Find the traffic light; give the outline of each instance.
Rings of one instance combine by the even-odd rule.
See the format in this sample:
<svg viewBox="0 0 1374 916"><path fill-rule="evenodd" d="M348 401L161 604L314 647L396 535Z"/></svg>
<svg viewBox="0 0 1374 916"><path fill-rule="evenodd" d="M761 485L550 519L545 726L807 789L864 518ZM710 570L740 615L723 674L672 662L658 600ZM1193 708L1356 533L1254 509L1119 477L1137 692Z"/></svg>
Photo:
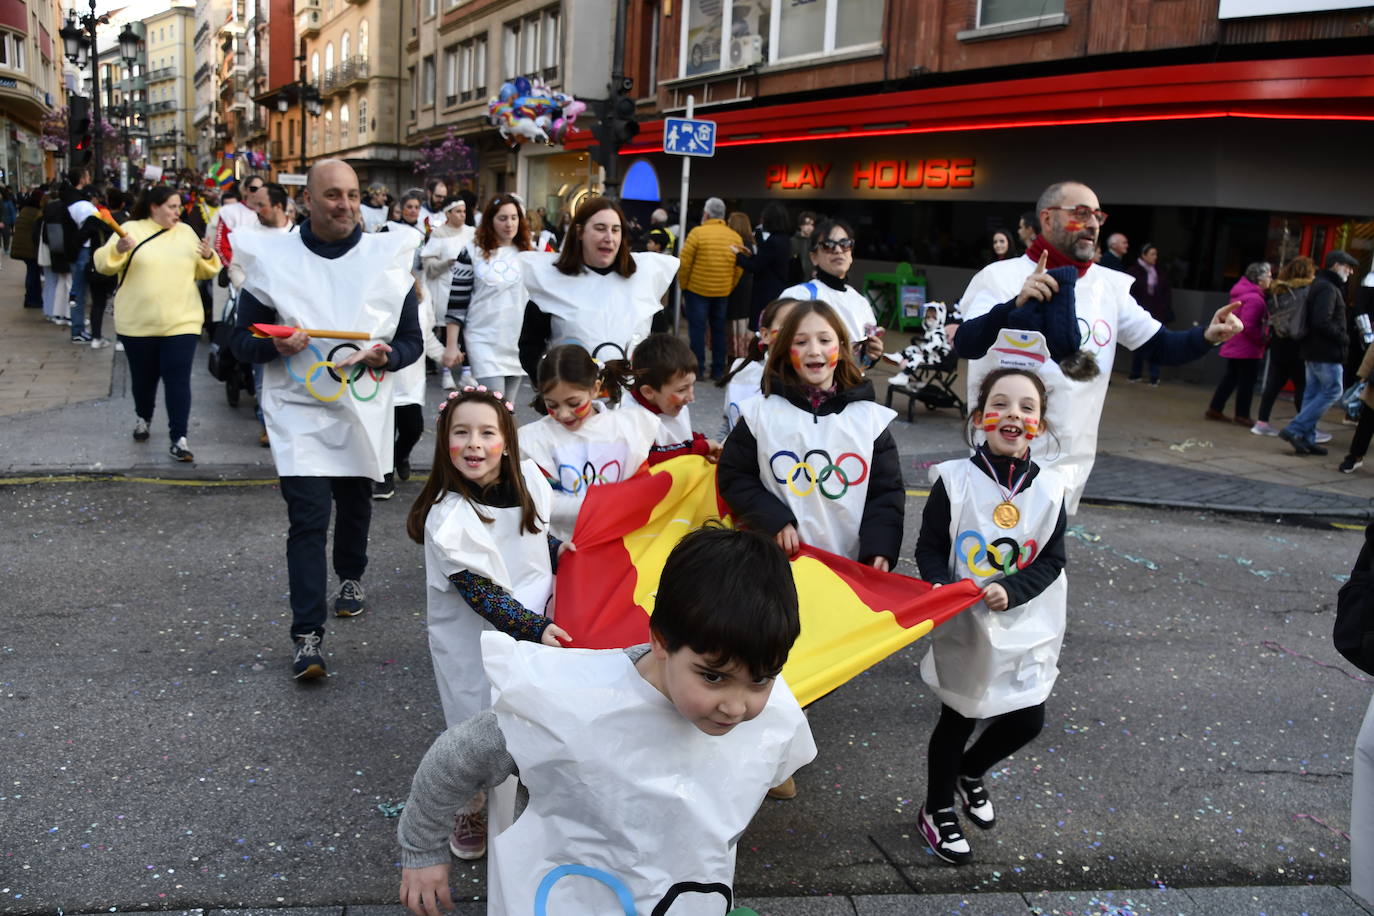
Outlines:
<svg viewBox="0 0 1374 916"><path fill-rule="evenodd" d="M606 184L609 191L619 184L619 151L638 134L640 127L635 117L636 106L632 96L633 82L630 78L620 78L610 84L610 98L591 102L598 119L590 129L598 144L588 148L592 159L606 170Z"/></svg>
<svg viewBox="0 0 1374 916"><path fill-rule="evenodd" d="M68 158L70 167L83 167L89 164L92 158L92 126L89 108L89 100L84 97L72 95L69 99L68 120Z"/></svg>

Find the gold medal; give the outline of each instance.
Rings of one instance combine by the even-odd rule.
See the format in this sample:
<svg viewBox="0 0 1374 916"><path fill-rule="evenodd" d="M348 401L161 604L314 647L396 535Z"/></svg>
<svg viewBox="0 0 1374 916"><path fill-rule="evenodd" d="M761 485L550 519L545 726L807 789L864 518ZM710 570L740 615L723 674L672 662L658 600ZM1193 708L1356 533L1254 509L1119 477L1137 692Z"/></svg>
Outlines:
<svg viewBox="0 0 1374 916"><path fill-rule="evenodd" d="M1006 529L1012 528L1019 522L1020 512L1010 501L1003 501L994 508L992 515L993 521L999 528Z"/></svg>

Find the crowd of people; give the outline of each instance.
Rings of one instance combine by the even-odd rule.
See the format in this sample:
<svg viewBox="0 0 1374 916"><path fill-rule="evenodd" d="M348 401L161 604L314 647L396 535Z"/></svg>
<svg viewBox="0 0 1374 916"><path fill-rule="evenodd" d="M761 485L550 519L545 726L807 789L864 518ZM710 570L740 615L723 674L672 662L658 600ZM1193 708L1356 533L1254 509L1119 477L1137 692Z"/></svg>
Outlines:
<svg viewBox="0 0 1374 916"><path fill-rule="evenodd" d="M435 432L431 472L407 513L406 535L424 547L429 648L447 728L420 764L399 824L402 902L419 916L452 908L448 861L492 855L488 888L493 912L594 911L589 884L554 887L569 862L599 861L594 876L639 913L686 891L732 886L735 844L765 797L796 797L795 772L817 754L805 716L779 675L801 630L788 560L804 545L887 573L902 554L906 496L901 457L868 372L884 350L873 305L848 282L856 241L850 224L804 212L795 231L782 206L765 209L757 229L711 197L697 226L679 241L658 213L636 244L617 202L593 196L554 229L509 193L484 202L435 180L399 196L389 214L384 188L362 189L347 163L327 159L311 167L301 200L252 175L196 228L190 215L200 203L163 184L146 189L122 220L125 199L74 176L55 192L77 235L59 240L68 264L115 280L115 326L134 380L135 440L149 437L157 382L165 389L172 457L188 461L189 362L208 310L224 296L228 351L257 374L256 391L286 510L292 678L320 684L329 672L324 643L329 617L358 618L371 607L364 589L374 500L393 497L427 425ZM914 551L922 579L939 587L972 579L982 600L936 630L919 670L941 704L927 747L918 833L937 857L957 866L976 856L963 822L989 831L997 821L985 773L1040 734L1068 620L1065 535L1094 462L1098 428L1118 343L1133 351L1133 375L1197 359L1219 343L1234 364L1252 359L1254 303L1249 286L1198 327L1169 330L1169 290L1151 245L1124 271L1099 263L1099 237L1107 217L1091 187L1063 181L1045 189L1017 232L991 240L996 258L969 282L953 344L969 366L968 456L935 465ZM579 636L559 625L553 587L593 487L612 486L645 468L688 455L708 463L736 528L708 525L681 538L662 566L646 645L596 652L564 652ZM1328 352L1299 348L1309 378L1301 413L1283 433L1295 448L1313 451L1312 423L1329 402ZM698 376L728 390L721 436L700 431L690 412ZM663 330L664 298L673 283L681 285L689 341ZM1308 335L1333 316L1340 300L1311 289ZM82 302L56 283L74 339L84 332ZM438 410L425 402L425 359L445 375ZM514 409L528 378L536 421L518 427ZM1125 268L1126 239L1111 236L1106 249ZM1338 258L1327 262L1332 286L1351 270ZM1255 368L1237 365L1227 376L1237 389ZM1269 285L1267 268L1246 275L1257 292ZM1079 321L1110 332L1079 338Z"/></svg>

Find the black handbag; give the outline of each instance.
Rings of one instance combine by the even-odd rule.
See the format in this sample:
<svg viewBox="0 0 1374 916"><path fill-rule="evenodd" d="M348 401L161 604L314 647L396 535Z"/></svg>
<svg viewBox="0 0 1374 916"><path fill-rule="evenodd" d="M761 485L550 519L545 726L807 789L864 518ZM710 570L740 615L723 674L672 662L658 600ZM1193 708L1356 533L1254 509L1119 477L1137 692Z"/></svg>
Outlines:
<svg viewBox="0 0 1374 916"><path fill-rule="evenodd" d="M1374 558L1374 523L1366 531L1366 543L1349 578L1338 591L1335 623L1333 629L1333 642L1336 649L1346 660L1368 674L1374 675L1374 572L1369 568Z"/></svg>

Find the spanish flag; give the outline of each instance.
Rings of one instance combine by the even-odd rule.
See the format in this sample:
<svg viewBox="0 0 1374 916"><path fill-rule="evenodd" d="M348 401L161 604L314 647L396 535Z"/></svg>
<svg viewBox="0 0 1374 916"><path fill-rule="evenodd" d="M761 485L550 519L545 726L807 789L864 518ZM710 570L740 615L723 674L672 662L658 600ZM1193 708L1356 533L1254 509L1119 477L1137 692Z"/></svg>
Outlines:
<svg viewBox="0 0 1374 916"><path fill-rule="evenodd" d="M715 467L697 455L668 460L625 482L590 488L577 519L573 540L577 549L561 555L556 583L556 617L580 648L620 648L648 641L648 621L666 557L681 537L713 517L729 522L728 509L717 495ZM800 704L810 704L979 600L982 592L969 580L936 589L921 580L882 571L805 545L791 563L800 601L801 633L783 673Z"/></svg>

